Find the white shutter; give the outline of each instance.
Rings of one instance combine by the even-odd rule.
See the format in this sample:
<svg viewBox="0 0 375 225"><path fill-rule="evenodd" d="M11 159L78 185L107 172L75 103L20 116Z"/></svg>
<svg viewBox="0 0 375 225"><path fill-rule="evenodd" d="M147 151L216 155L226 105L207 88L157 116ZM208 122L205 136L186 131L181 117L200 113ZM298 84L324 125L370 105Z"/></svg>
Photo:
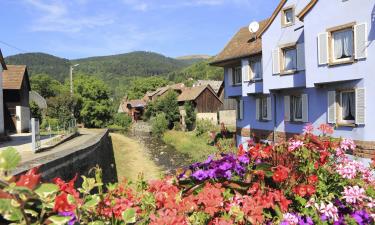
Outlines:
<svg viewBox="0 0 375 225"><path fill-rule="evenodd" d="M243 112L244 106L244 102L241 98L239 101L240 106L239 107L240 112L239 113L239 119L242 120L243 120L244 110Z"/></svg>
<svg viewBox="0 0 375 225"><path fill-rule="evenodd" d="M256 98L256 120L260 120L260 99L258 98Z"/></svg>
<svg viewBox="0 0 375 225"><path fill-rule="evenodd" d="M302 121L306 123L309 122L308 119L308 94L302 94Z"/></svg>
<svg viewBox="0 0 375 225"><path fill-rule="evenodd" d="M227 71L227 76L228 84L231 86L233 86L234 82L233 84L233 69L232 68L228 68Z"/></svg>
<svg viewBox="0 0 375 225"><path fill-rule="evenodd" d="M268 98L267 96L267 120L272 120L272 103L270 95Z"/></svg>
<svg viewBox="0 0 375 225"><path fill-rule="evenodd" d="M276 49L275 50L274 49L272 53L273 67L273 74L280 74L280 49Z"/></svg>
<svg viewBox="0 0 375 225"><path fill-rule="evenodd" d="M318 36L318 61L319 65L324 65L328 63L329 59L328 46L329 46L328 41L328 36L329 36L327 32L323 33L320 33Z"/></svg>
<svg viewBox="0 0 375 225"><path fill-rule="evenodd" d="M337 123L336 122L336 91L328 91L328 104L327 115L327 119L328 123L333 124Z"/></svg>
<svg viewBox="0 0 375 225"><path fill-rule="evenodd" d="M284 96L284 120L286 121L290 121L290 96Z"/></svg>
<svg viewBox="0 0 375 225"><path fill-rule="evenodd" d="M250 77L250 69L249 60L245 59L243 60L242 61L242 79L243 81L247 81L251 80Z"/></svg>
<svg viewBox="0 0 375 225"><path fill-rule="evenodd" d="M367 40L368 42L367 33L367 25L366 23L362 23L354 26L354 43L355 55L355 59L362 59L367 57Z"/></svg>
<svg viewBox="0 0 375 225"><path fill-rule="evenodd" d="M297 70L300 71L305 70L305 48L304 43L299 43L301 44L297 44Z"/></svg>
<svg viewBox="0 0 375 225"><path fill-rule="evenodd" d="M365 99L365 89L363 88L359 88L355 90L356 109L355 122L356 124L360 125L364 125L365 123L365 110L366 106Z"/></svg>

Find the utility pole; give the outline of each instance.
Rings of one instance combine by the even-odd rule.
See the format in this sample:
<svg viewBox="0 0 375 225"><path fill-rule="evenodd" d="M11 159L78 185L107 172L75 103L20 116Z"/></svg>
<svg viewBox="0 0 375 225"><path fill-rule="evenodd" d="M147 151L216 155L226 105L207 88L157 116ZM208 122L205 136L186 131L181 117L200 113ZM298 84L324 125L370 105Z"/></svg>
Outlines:
<svg viewBox="0 0 375 225"><path fill-rule="evenodd" d="M70 92L72 98L73 96L73 68L79 66L79 64L75 64L74 66L70 66Z"/></svg>

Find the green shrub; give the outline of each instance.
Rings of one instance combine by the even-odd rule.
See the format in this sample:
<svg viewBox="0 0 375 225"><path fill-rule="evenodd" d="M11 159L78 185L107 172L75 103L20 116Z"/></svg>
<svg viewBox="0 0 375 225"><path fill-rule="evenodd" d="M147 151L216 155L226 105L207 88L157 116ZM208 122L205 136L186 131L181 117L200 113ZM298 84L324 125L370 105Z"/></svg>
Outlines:
<svg viewBox="0 0 375 225"><path fill-rule="evenodd" d="M30 109L31 117L33 118L38 118L40 123L44 122L42 120L42 111L37 104L33 101L32 101L28 104L30 105Z"/></svg>
<svg viewBox="0 0 375 225"><path fill-rule="evenodd" d="M45 130L49 127L52 129L50 130L55 130L62 129L62 127L60 127L60 125L59 120L54 118L46 117L43 121L40 127L40 128Z"/></svg>
<svg viewBox="0 0 375 225"><path fill-rule="evenodd" d="M168 129L168 121L166 118L166 117L165 113L160 113L155 116L156 117L151 118L151 120L152 132L153 136L160 137L162 136L164 132Z"/></svg>
<svg viewBox="0 0 375 225"><path fill-rule="evenodd" d="M196 121L196 113L193 104L191 102L187 102L184 104L185 114L186 112L185 121L186 129L189 131L191 131L193 128Z"/></svg>
<svg viewBox="0 0 375 225"><path fill-rule="evenodd" d="M129 115L122 113L118 113L114 115L114 125L116 125L127 130L128 130L131 125L132 121L131 117Z"/></svg>
<svg viewBox="0 0 375 225"><path fill-rule="evenodd" d="M182 129L181 123L179 122L174 122L174 126L173 129L177 131L181 131Z"/></svg>
<svg viewBox="0 0 375 225"><path fill-rule="evenodd" d="M197 120L195 132L196 136L201 136L203 134L208 132L212 130L215 130L215 127L210 120L204 119L200 120Z"/></svg>

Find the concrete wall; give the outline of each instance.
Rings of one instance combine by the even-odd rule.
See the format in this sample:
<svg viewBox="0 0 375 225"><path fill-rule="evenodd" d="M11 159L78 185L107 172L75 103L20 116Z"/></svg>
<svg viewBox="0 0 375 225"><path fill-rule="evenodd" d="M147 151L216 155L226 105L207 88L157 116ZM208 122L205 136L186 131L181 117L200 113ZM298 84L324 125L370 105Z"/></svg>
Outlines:
<svg viewBox="0 0 375 225"><path fill-rule="evenodd" d="M16 125L17 133L28 132L30 128L30 108L28 107L20 106L16 106L16 114L17 118Z"/></svg>
<svg viewBox="0 0 375 225"><path fill-rule="evenodd" d="M73 178L77 173L79 177L78 184L82 181L80 177L82 175L88 176L89 170L97 165L102 168L103 174L103 183L117 182L117 175L112 143L108 130L107 130L88 143L84 143L80 146L77 146L64 152L59 152L54 154L49 157L34 160L20 166L13 174L20 174L37 165L42 165L39 170L42 174L43 180L47 181L56 177L60 177L65 180ZM90 175L92 178L93 174Z"/></svg>
<svg viewBox="0 0 375 225"><path fill-rule="evenodd" d="M236 110L222 110L218 112L219 114L219 123L223 123L228 126L235 126L236 124Z"/></svg>
<svg viewBox="0 0 375 225"><path fill-rule="evenodd" d="M212 122L212 124L216 125L218 124L217 113L197 113L197 117L196 115L197 120L208 120Z"/></svg>

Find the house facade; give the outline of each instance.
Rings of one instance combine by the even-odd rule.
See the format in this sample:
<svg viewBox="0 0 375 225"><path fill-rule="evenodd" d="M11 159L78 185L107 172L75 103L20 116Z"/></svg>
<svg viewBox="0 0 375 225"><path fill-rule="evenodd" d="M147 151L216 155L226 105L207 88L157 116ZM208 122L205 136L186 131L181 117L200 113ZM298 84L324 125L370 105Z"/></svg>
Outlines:
<svg viewBox="0 0 375 225"><path fill-rule="evenodd" d="M6 70L6 65L0 48L0 141L5 135L4 117L4 109L3 92L3 87L2 83L3 75L3 71Z"/></svg>
<svg viewBox="0 0 375 225"><path fill-rule="evenodd" d="M265 24L260 26L255 38L261 41L261 62L262 78L251 82L245 80L249 73L254 67L252 58L237 60L237 68L233 69L232 65L221 64L225 69L225 87L226 97L236 97L243 106L238 108L237 133L237 143L242 143L252 137L274 141L284 140L295 134L302 133L304 126L310 123L316 127L327 122L334 127L333 137L351 138L356 141L358 148L356 155L366 157L372 157L375 152L375 133L370 126L375 124L375 119L370 116L375 113L375 105L371 103L371 96L375 96L375 83L373 78L375 58L375 48L372 42L375 36L374 15L375 0L354 1L282 0ZM241 74L242 80L239 79L237 74ZM248 34L249 40L253 34Z"/></svg>

